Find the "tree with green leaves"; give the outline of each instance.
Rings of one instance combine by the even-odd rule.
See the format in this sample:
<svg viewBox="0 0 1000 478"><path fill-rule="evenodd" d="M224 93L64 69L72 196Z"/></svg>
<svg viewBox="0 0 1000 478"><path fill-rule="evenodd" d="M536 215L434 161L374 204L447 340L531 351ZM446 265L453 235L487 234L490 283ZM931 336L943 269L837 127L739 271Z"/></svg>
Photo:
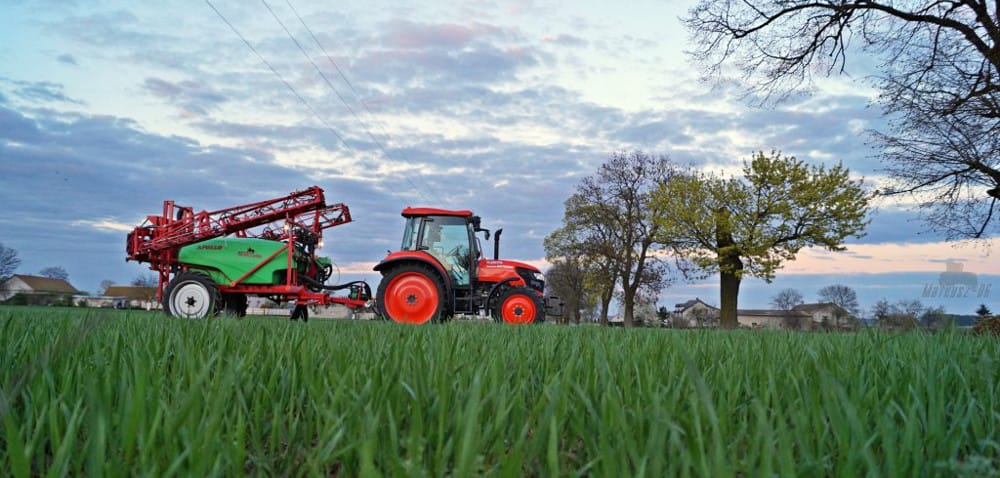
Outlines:
<svg viewBox="0 0 1000 478"><path fill-rule="evenodd" d="M833 251L844 250L843 241L849 237L861 237L866 226L870 195L865 191L861 181L851 179L848 169L839 164L833 167L813 166L776 152L769 154L758 152L744 166L742 178L722 178L709 174L689 173L669 178L654 195L658 240L677 256L688 260L707 272L720 274L720 318L722 327L735 328L738 324L736 314L740 284L745 274L771 281L782 263L793 259L803 247L818 246Z"/></svg>

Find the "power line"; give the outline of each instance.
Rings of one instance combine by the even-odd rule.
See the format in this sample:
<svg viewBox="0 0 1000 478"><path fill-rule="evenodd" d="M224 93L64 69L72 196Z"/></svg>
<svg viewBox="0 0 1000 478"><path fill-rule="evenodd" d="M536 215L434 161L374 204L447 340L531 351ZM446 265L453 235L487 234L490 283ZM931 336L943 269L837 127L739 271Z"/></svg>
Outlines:
<svg viewBox="0 0 1000 478"><path fill-rule="evenodd" d="M278 78L313 114L318 120L346 146L350 148L345 139L323 118L318 113L295 89L258 51L229 21L212 3L211 0L204 0L208 5L229 27L244 43Z"/></svg>
<svg viewBox="0 0 1000 478"><path fill-rule="evenodd" d="M309 110L323 125L347 147L353 149L347 142L316 110L277 70L260 53L212 3L211 0L205 0L205 2L236 35L271 71ZM260 0L264 5L288 36L295 44L306 58L310 62L326 83L333 91L344 105L361 124L367 134L375 143L386 157L392 160L392 157L375 135L373 135L366 124L351 107L340 93L333 85L316 63L312 59L292 33L288 29L271 7L265 0ZM408 176L403 176L407 183L426 201L431 202L429 198L424 194L423 189L419 188ZM337 66L334 64L341 76L348 84L355 93L354 86L346 78ZM305 23L292 6L292 9L301 22L305 25ZM367 110L367 105L362 104ZM312 34L307 25L306 28Z"/></svg>
<svg viewBox="0 0 1000 478"><path fill-rule="evenodd" d="M261 0L272 16L298 48L299 50L312 65L317 72L354 117L360 122L363 128L370 138L376 143L386 156L389 156L382 144L369 130L366 123L360 118L354 110L313 60L298 41L265 0Z"/></svg>
<svg viewBox="0 0 1000 478"><path fill-rule="evenodd" d="M343 72L322 45L312 30L307 24L292 4L290 0L285 0L287 4L294 13L300 22L323 53L326 58L332 65L338 73L341 78L349 87L354 94L356 99L360 96L358 92ZM367 104L359 100L358 102L367 110L370 115L375 116L368 107Z"/></svg>
<svg viewBox="0 0 1000 478"><path fill-rule="evenodd" d="M393 159L391 154L387 150L379 139L372 133L367 124L350 105L304 48L265 0L260 0L271 15L299 50L341 102L361 125L365 132L369 136L388 159ZM312 31L288 0L285 1L289 6L323 52L335 68L357 97L357 92L340 69L330 58ZM419 195L429 202L431 201L414 182L407 176L402 176ZM374 116L364 103L360 102L368 111L370 115ZM425 183L426 189L433 189L430 185Z"/></svg>

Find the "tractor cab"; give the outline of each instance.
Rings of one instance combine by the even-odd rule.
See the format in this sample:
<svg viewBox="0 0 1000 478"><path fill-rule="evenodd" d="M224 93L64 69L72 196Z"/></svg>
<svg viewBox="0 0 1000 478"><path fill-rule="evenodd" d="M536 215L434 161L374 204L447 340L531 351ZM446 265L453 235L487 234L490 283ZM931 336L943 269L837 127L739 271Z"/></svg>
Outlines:
<svg viewBox="0 0 1000 478"><path fill-rule="evenodd" d="M383 275L377 294L377 306L383 317L399 322L419 323L446 318L456 314L490 314L495 320L511 323L532 323L544 320L545 310L543 303L544 277L536 267L520 262L498 259L500 229L494 235L494 259L484 258L477 234L483 232L487 241L490 237L490 231L481 227L481 219L468 210L450 210L431 208L407 208L402 211L405 222L400 251L392 252L374 268Z"/></svg>
<svg viewBox="0 0 1000 478"><path fill-rule="evenodd" d="M453 211L424 208L408 208L402 213L406 220L401 248L401 252L426 252L445 270L453 284L457 286L469 286L474 275L479 255L479 247L475 235L474 222L478 222L478 218L469 211Z"/></svg>

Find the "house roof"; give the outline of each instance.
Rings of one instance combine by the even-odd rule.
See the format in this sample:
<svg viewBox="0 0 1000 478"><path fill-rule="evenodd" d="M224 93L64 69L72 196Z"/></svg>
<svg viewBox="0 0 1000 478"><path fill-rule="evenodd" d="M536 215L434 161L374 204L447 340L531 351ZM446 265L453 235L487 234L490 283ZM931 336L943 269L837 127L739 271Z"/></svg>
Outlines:
<svg viewBox="0 0 1000 478"><path fill-rule="evenodd" d="M808 313L810 314L819 310L828 309L832 308L837 312L847 313L847 311L835 303L831 303L823 303L801 304L793 308L793 310Z"/></svg>
<svg viewBox="0 0 1000 478"><path fill-rule="evenodd" d="M14 275L9 280L18 279L23 282L35 292L49 292L75 294L82 292L75 288L64 279L56 279L44 277L25 275Z"/></svg>
<svg viewBox="0 0 1000 478"><path fill-rule="evenodd" d="M741 309L737 311L737 316L742 316L749 317L747 316L764 317L775 317L779 318L786 317L807 317L809 316L799 311L789 311L766 309Z"/></svg>
<svg viewBox="0 0 1000 478"><path fill-rule="evenodd" d="M109 286L106 290L103 295L107 297L121 297L133 300L151 300L156 298L157 294L157 287L135 286Z"/></svg>
<svg viewBox="0 0 1000 478"><path fill-rule="evenodd" d="M682 303L675 304L675 312L682 312L700 303L701 304L712 309L718 309L700 300L700 298L696 298Z"/></svg>

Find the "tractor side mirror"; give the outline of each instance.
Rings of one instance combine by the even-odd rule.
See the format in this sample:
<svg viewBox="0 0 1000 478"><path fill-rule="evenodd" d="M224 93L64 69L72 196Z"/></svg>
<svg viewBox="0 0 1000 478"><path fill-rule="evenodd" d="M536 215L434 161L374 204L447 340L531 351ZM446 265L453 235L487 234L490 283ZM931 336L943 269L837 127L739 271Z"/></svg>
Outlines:
<svg viewBox="0 0 1000 478"><path fill-rule="evenodd" d="M476 233L480 232L484 232L485 240L490 241L490 229L485 229L481 227L481 216L472 216L470 219L471 224L473 225L474 231Z"/></svg>

